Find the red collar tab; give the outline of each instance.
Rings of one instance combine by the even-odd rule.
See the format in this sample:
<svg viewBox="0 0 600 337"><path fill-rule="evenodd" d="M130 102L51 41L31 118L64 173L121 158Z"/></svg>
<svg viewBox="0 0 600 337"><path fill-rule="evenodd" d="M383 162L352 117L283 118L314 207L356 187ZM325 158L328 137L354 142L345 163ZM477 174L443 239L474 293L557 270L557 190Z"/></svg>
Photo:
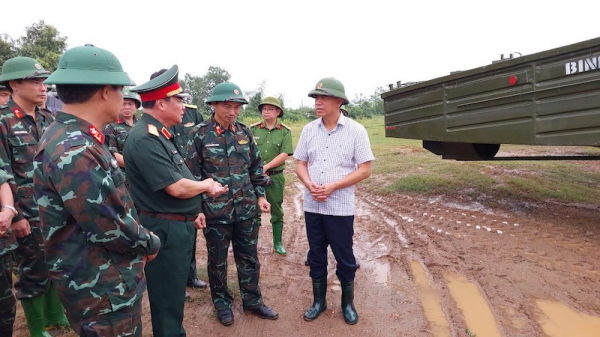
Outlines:
<svg viewBox="0 0 600 337"><path fill-rule="evenodd" d="M120 118L118 118L117 121L118 124L120 124L124 121Z"/></svg>
<svg viewBox="0 0 600 337"><path fill-rule="evenodd" d="M92 136L101 144L105 143L104 142L105 136L100 132L98 130L95 126L91 125L90 126L89 131Z"/></svg>
<svg viewBox="0 0 600 337"><path fill-rule="evenodd" d="M13 110L13 112L17 118L22 119L24 115L20 108L16 107Z"/></svg>
<svg viewBox="0 0 600 337"><path fill-rule="evenodd" d="M170 139L172 136L169 132L165 127L162 127L161 132L167 139Z"/></svg>
<svg viewBox="0 0 600 337"><path fill-rule="evenodd" d="M216 125L215 129L217 133L220 136L221 135L223 131L220 125Z"/></svg>
<svg viewBox="0 0 600 337"><path fill-rule="evenodd" d="M280 130L281 130L282 126L281 128L281 124L277 124L277 129Z"/></svg>
<svg viewBox="0 0 600 337"><path fill-rule="evenodd" d="M230 124L230 128L233 133L235 133L235 128L233 124L234 123Z"/></svg>
<svg viewBox="0 0 600 337"><path fill-rule="evenodd" d="M262 129L264 128L264 123L260 123L259 128Z"/></svg>
<svg viewBox="0 0 600 337"><path fill-rule="evenodd" d="M152 91L144 93L139 93L141 98L142 102L154 101L160 99L172 96L178 93L183 92L178 82L175 82L174 84Z"/></svg>

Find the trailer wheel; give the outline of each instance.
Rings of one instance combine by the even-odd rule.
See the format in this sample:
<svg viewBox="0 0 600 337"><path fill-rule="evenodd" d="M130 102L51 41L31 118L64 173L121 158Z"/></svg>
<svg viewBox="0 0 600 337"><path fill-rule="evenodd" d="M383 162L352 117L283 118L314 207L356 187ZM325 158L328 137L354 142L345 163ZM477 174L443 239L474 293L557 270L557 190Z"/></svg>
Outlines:
<svg viewBox="0 0 600 337"><path fill-rule="evenodd" d="M498 153L500 146L500 144L490 144L472 143L473 147L475 151L481 158L482 159L486 160L491 159Z"/></svg>

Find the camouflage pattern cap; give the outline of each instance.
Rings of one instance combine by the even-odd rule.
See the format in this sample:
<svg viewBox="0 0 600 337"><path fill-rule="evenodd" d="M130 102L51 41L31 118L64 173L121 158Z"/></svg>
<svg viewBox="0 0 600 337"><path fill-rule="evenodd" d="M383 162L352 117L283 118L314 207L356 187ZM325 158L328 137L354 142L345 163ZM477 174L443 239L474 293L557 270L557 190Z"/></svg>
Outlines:
<svg viewBox="0 0 600 337"><path fill-rule="evenodd" d="M245 104L249 103L245 99L239 86L233 83L228 82L224 82L219 84L214 87L211 95L206 101L206 103L217 102L221 102L230 101Z"/></svg>
<svg viewBox="0 0 600 337"><path fill-rule="evenodd" d="M3 83L12 80L31 78L45 78L49 76L50 72L46 70L40 65L38 61L32 58L20 56L9 59L2 65L2 72L0 76L0 83Z"/></svg>
<svg viewBox="0 0 600 337"><path fill-rule="evenodd" d="M331 96L343 99L343 104L349 104L349 100L347 98L345 94L345 89L342 83L338 80L334 78L330 77L321 79L316 85L314 89L309 92L308 96L314 98L318 95L327 96Z"/></svg>
<svg viewBox="0 0 600 337"><path fill-rule="evenodd" d="M131 80L127 74L123 70L120 62L114 54L107 50L96 47L90 44L69 49L60 58L57 70L43 83L50 84L66 85L70 84L91 85L120 85L124 86L131 85Z"/></svg>

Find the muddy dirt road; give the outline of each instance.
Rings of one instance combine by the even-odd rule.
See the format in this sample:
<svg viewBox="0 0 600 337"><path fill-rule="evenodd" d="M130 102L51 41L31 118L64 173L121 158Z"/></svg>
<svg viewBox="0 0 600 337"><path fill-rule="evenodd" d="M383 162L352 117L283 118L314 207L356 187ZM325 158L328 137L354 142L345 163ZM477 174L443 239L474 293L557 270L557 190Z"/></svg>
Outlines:
<svg viewBox="0 0 600 337"><path fill-rule="evenodd" d="M487 336L600 336L600 209L596 207L569 207L557 205L542 205L527 213L486 209L477 204L465 205L398 195L383 198L370 193L367 185L360 185L357 191L358 199L355 226L355 253L362 267L357 271L355 302L359 315L359 324L350 327L344 323L340 308L340 286L335 274L335 261L330 253L327 301L328 310L313 322L303 322L302 315L312 301L311 283L304 262L308 246L305 233L300 183L293 181L288 183L286 194L284 240L288 255L281 257L272 252L271 228L265 217L260 235L259 256L262 264L261 285L265 301L280 313L279 321L268 321L242 313L232 255L230 259L229 285L236 292L235 325L228 327L221 326L215 318L208 290L190 290L193 299L186 303L185 327L189 336ZM198 238L198 258L201 272L205 273L206 254L203 237ZM15 336L27 336L21 309L18 310ZM150 315L146 297L144 315L144 336L151 336ZM54 336L72 336L71 331L51 331Z"/></svg>

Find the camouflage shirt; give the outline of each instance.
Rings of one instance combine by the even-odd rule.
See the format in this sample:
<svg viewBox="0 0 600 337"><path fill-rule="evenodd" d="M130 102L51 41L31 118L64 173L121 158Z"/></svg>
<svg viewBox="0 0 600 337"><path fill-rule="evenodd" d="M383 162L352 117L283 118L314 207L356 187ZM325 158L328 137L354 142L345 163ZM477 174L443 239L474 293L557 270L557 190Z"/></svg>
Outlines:
<svg viewBox="0 0 600 337"><path fill-rule="evenodd" d="M128 124L124 119L120 118L115 122L111 123L106 126L104 130L104 134L108 137L108 146L111 153L115 153L122 154L125 141L127 137L133 126ZM138 119L134 114L133 119L133 124L137 123Z"/></svg>
<svg viewBox="0 0 600 337"><path fill-rule="evenodd" d="M11 251L17 248L18 244L14 235L9 227L8 231L2 236L0 236L0 257ZM0 169L0 185L10 181L13 177L5 172L4 170ZM4 200L0 200L4 204Z"/></svg>
<svg viewBox="0 0 600 337"><path fill-rule="evenodd" d="M0 108L0 168L15 177L10 182L15 200L15 207L20 213L13 218L13 223L26 218L34 221L38 220L38 209L33 197L33 162L38 141L44 132L54 119L47 110L36 107L36 119L26 114L14 101L10 100L7 105Z"/></svg>
<svg viewBox="0 0 600 337"><path fill-rule="evenodd" d="M194 105L184 105L185 108L181 123L172 127L172 129L177 149L180 153L182 157L186 157L187 151L187 146L189 139L190 132L191 128L203 121L203 117Z"/></svg>
<svg viewBox="0 0 600 337"><path fill-rule="evenodd" d="M59 293L66 310L72 312L81 312L83 317L107 313L133 304L140 299L146 287L143 260L144 255L156 253L160 247L160 240L139 224L136 210L124 184L124 175L106 146L102 133L89 123L72 115L59 111L56 120L42 137L35 159L34 179L36 200L39 206L40 222L45 241L46 257L50 276Z"/></svg>
<svg viewBox="0 0 600 337"><path fill-rule="evenodd" d="M211 119L200 124L191 129L186 161L193 174L199 179L211 178L223 185L229 185L229 191L215 198L202 194L203 210L208 224L226 224L249 219L258 215L257 198L265 196L265 186L268 178L263 174L262 162L258 148L248 127L241 123L234 121L227 129L218 124L213 116Z"/></svg>

